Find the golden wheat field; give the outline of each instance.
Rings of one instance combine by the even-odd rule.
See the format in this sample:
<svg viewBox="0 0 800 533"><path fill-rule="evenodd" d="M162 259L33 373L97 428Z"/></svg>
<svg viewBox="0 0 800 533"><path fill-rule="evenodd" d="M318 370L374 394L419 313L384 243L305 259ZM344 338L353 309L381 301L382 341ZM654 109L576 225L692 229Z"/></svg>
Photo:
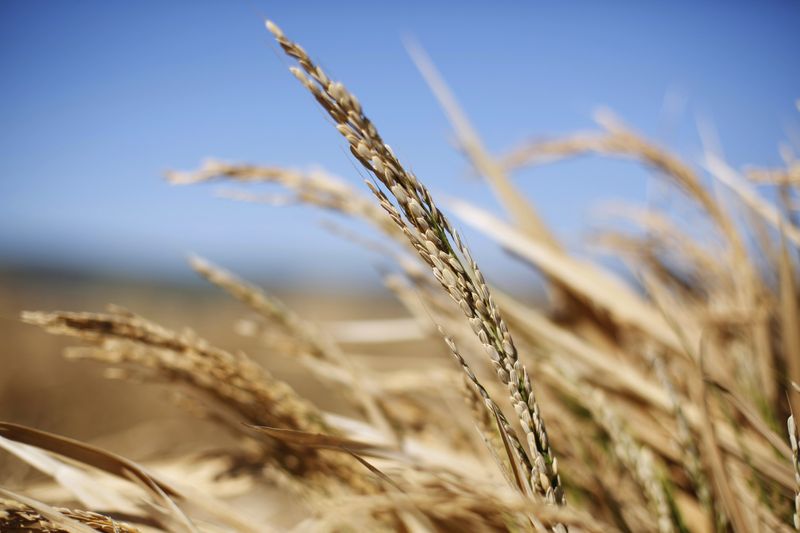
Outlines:
<svg viewBox="0 0 800 533"><path fill-rule="evenodd" d="M409 43L409 53L451 123L456 145L503 209L501 216L454 195L440 198L390 144L345 80L333 79L278 20L265 26L308 101L338 133L364 183L328 172L216 160L168 172L166 180L178 189L219 181L236 201L269 203L253 186L269 184L294 202L338 214L375 230L380 239L339 235L381 258L383 281L391 296L268 290L198 255L186 264L208 283L202 288L74 280L59 283L34 275L7 274L0 285L0 364L0 532L276 532L280 531L521 532L774 532L800 529L800 454L793 412L800 411L800 339L798 278L800 162L788 144L782 149L784 166L734 168L711 141L697 160L685 160L606 109L595 113L596 128L528 142L499 153L489 150L422 47ZM691 233L672 211L618 204L614 215L627 221L624 229L598 228L593 242L626 262L631 277L572 253L511 178L514 171L585 156L614 159L645 169L670 197L697 220ZM487 275L461 232L466 226L478 231L544 281L544 296L505 290Z"/></svg>

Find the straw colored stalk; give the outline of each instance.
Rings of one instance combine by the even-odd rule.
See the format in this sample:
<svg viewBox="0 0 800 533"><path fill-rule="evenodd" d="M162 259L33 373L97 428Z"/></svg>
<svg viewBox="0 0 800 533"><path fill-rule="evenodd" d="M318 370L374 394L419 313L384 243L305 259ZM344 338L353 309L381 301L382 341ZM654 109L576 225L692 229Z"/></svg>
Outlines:
<svg viewBox="0 0 800 533"><path fill-rule="evenodd" d="M800 310L798 310L797 287L793 265L786 244L785 238L782 238L779 260L779 313L783 351L783 356L789 379L793 383L800 383L800 332L797 325L800 320ZM788 401L791 413L800 413L800 393L793 388L788 388Z"/></svg>
<svg viewBox="0 0 800 533"><path fill-rule="evenodd" d="M583 403L592 413L595 419L610 438L615 455L631 474L644 492L653 512L657 518L657 526L660 533L671 533L677 531L674 523L667 493L664 486L665 480L656 465L656 461L650 449L641 446L635 442L602 392L593 388L587 388L585 393L587 401Z"/></svg>
<svg viewBox="0 0 800 533"><path fill-rule="evenodd" d="M634 224L643 230L647 241L657 244L669 253L669 257L687 265L707 289L726 288L733 282L731 273L724 264L719 261L720 251L715 243L699 242L678 227L665 213L650 209L644 209L632 206L615 204L604 210L608 214L619 217Z"/></svg>
<svg viewBox="0 0 800 533"><path fill-rule="evenodd" d="M751 185L722 159L710 151L705 152L705 168L718 180L734 192L748 208L760 216L776 230L784 232L788 240L792 242L794 246L800 246L800 229L796 226L777 208L764 199Z"/></svg>
<svg viewBox="0 0 800 533"><path fill-rule="evenodd" d="M800 246L800 229L777 208L768 202L761 196L733 169L722 159L706 149L705 158L705 167L718 180L733 191L749 209L760 217L780 233L782 250L778 257L780 290L779 298L781 302L780 313L783 329L784 356L791 381L800 382L800 337L797 332L797 296L795 290L794 274L786 246L787 241L792 243L795 247ZM789 397L794 411L800 410L800 403L794 395ZM763 372L767 375L773 375L771 362L763 365Z"/></svg>
<svg viewBox="0 0 800 533"><path fill-rule="evenodd" d="M715 516L714 502L712 498L708 480L704 471L699 449L695 436L686 417L683 406L684 400L679 394L672 379L669 374L663 357L655 351L650 351L650 360L656 376L669 397L672 405L672 414L676 424L676 431L675 435L681 454L681 461L687 473L701 504L705 507L711 517Z"/></svg>
<svg viewBox="0 0 800 533"><path fill-rule="evenodd" d="M472 532L523 531L531 525L514 517L525 514L535 517L538 528L551 528L561 524L569 526L571 530L589 533L617 533L618 529L584 512L577 511L565 506L554 506L521 498L504 497L496 493L489 493L465 487L440 485L409 488L400 496L388 495L347 497L337 499L328 508L299 526L297 532L328 532L341 531L344 526L358 529L362 527L360 519L375 513L402 510L421 512L431 521L434 531L468 531ZM430 529L417 529L413 531L430 531Z"/></svg>
<svg viewBox="0 0 800 533"><path fill-rule="evenodd" d="M517 465L521 463L526 471L530 471L532 467L525 451L514 430L500 409L491 398L470 367L461 355L454 341L440 328L441 333L452 355L461 367L465 375L476 392L480 397L486 408L497 421L498 428L504 441L510 442L512 454L508 457L512 471L517 480L520 489L524 492L527 486L519 478L519 469Z"/></svg>
<svg viewBox="0 0 800 533"><path fill-rule="evenodd" d="M384 189L367 182L382 206L406 236L422 260L428 264L444 289L460 306L495 366L500 379L508 388L512 403L528 440L529 447L534 456L529 481L534 490L550 502L563 503L563 492L558 475L557 466L535 398L528 373L519 360L514 342L479 269L457 233L435 203L427 188L402 166L390 148L386 145L373 124L364 114L358 100L340 83L332 81L310 58L302 47L289 40L277 26L268 21L267 26L287 55L295 59L302 68L292 67L292 72L335 122L337 129L349 143L352 155L380 182ZM384 190L391 194L397 204L391 201Z"/></svg>
<svg viewBox="0 0 800 533"><path fill-rule="evenodd" d="M792 453L792 464L795 474L795 480L797 485L794 498L793 520L793 524L796 530L800 530L800 451L798 443L799 437L793 414L787 418L787 427Z"/></svg>
<svg viewBox="0 0 800 533"><path fill-rule="evenodd" d="M636 438L645 438L648 445L659 447L659 452L674 460L679 460L680 456L671 452L672 448L668 440L668 436L659 425L654 424L643 416L639 416L639 408L635 407L625 413L631 422L632 427L636 430ZM572 361L574 358L558 358L558 368L552 368L541 360L537 360L536 368L542 384L548 384L565 393L574 397L579 397L578 391L570 384L576 377L571 375L564 366L569 366L566 361ZM418 296L424 299L437 321L447 316L445 311L437 306L431 298L428 288L424 285L417 285L419 292ZM607 387L612 384L602 376L598 376L597 372L588 372L585 377L592 380L599 387ZM648 480L650 488L656 487L650 493L663 496L663 491L659 490L658 480L653 480L651 476ZM646 466L654 461L650 452L646 450L641 454L645 459L641 461L642 465ZM553 420L561 421L566 414L562 409L558 418L549 418L552 427ZM575 443L574 437L568 437L567 440L560 440L566 444L569 443L571 448ZM549 410L560 406L551 401L546 404ZM530 326L532 320L528 314L524 320L525 325ZM640 472L652 474L652 468L640 468ZM605 358L604 354L599 354L589 359L594 360ZM464 370L468 376L475 376L468 367ZM663 503L666 499L653 497L650 501L659 501ZM580 473L572 471L581 469L577 466L569 471L575 475ZM609 360L619 370L620 363ZM454 354L457 360L462 361L456 350ZM644 473L635 479L642 481ZM633 441L629 438L625 443L629 444ZM633 445L623 449L630 451ZM635 383L641 383L643 379L638 379ZM570 424L569 420L565 422L566 426ZM630 460L625 466L631 466ZM574 484L577 479L570 479ZM619 375L618 371L611 375ZM669 508L665 513L669 514ZM505 306L508 310L511 307ZM451 350L455 347L451 345Z"/></svg>
<svg viewBox="0 0 800 533"><path fill-rule="evenodd" d="M702 185L698 176L678 159L646 141L617 123L610 124L606 120L607 134L580 135L563 140L533 144L520 150L508 158L507 163L511 166L540 162L549 158L558 158L582 154L587 152L638 158L659 169L676 182L708 213L730 245L732 253L730 264L737 282L733 296L743 305L751 305L762 292L741 237L729 216ZM503 228L501 223L471 207L467 208L461 203L461 215L485 232L501 240L504 246L544 269L556 258L547 257L545 250L535 250L535 243L529 242L524 245L525 237L509 228ZM658 335L664 344L679 353L683 351L681 347L672 343L674 336L662 337L661 332L651 328L657 324L643 324L642 317L648 317L648 312L632 314L633 322L649 333ZM761 349L758 357L760 384L765 391L770 391L768 351ZM687 332L692 344L696 344L699 333L687 324ZM602 302L605 298L603 291L590 292L586 289L585 294L591 294L593 300ZM629 306L620 306L618 302L609 302L615 311ZM605 290L605 294L613 294L617 298L619 291ZM563 274L569 272L567 268L553 269ZM588 280L589 276L584 274L583 279Z"/></svg>
<svg viewBox="0 0 800 533"><path fill-rule="evenodd" d="M744 246L733 222L703 185L696 173L678 158L616 122L606 121L607 132L578 134L566 138L534 142L526 144L508 154L503 160L504 166L511 169L592 153L638 160L658 170L670 178L704 209L730 243L736 256L741 258L745 257Z"/></svg>
<svg viewBox="0 0 800 533"><path fill-rule="evenodd" d="M496 197L510 215L516 228L525 236L557 253L565 253L563 247L553 232L544 222L535 208L513 184L508 171L485 147L478 133L457 101L455 96L421 46L409 40L407 48L413 60L449 119L460 147L478 174L484 176ZM604 343L611 346L615 343L614 330L592 304L558 279L546 273L552 301L562 315L571 319L574 328L591 337L599 344Z"/></svg>
<svg viewBox="0 0 800 533"><path fill-rule="evenodd" d="M318 368L324 369L322 376L329 374L331 365L337 370L346 374L346 394L352 397L371 421L388 436L393 435L394 431L386 417L384 408L374 393L364 385L368 383L360 370L339 348L337 344L314 325L302 319L274 297L269 296L258 288L242 280L201 258L195 256L189 260L192 268L209 281L225 290L268 320L276 323L297 341L301 359L310 370L314 371ZM328 365L320 365L321 360Z"/></svg>
<svg viewBox="0 0 800 533"><path fill-rule="evenodd" d="M587 300L608 312L614 322L622 326L632 327L649 335L674 351L681 353L681 346L674 333L655 308L615 275L589 263L553 251L529 239L515 229L486 211L464 201L452 201L451 206L455 214L471 226L497 241L501 245L516 256L537 267Z"/></svg>
<svg viewBox="0 0 800 533"><path fill-rule="evenodd" d="M516 487L517 483L513 471L514 465L506 452L505 443L509 441L502 436L498 427L497 419L487 406L485 401L465 371L462 376L464 399L469 409L472 421L484 448L492 459L509 486Z"/></svg>
<svg viewBox="0 0 800 533"><path fill-rule="evenodd" d="M474 128L430 58L418 43L408 40L406 47L411 57L445 112L452 125L460 146L477 172L486 178L494 194L513 218L517 227L532 239L540 241L554 249L561 249L561 245L531 204L525 200L523 196L510 180L505 168L493 157L485 147L478 133Z"/></svg>
<svg viewBox="0 0 800 533"><path fill-rule="evenodd" d="M433 309L418 309L419 305L418 294L405 292L396 280L388 280L387 284L412 313L419 318L421 324L429 324L430 313L434 308L438 314L450 311L433 300L427 302L428 308L433 304ZM409 261L404 256L394 257L399 260L407 275L414 279L418 289L421 282L425 285L424 295L429 294L427 279L419 269L416 263ZM225 172L235 175L246 174L253 177L273 174L278 172L268 167L257 167L250 165L238 165ZM203 181L215 175L220 169L216 165L206 165L199 172L188 174L182 174L181 182ZM346 201L333 208L345 214L357 216L361 209L348 209ZM314 198L320 196L311 190L298 195L299 201L307 201L314 205ZM354 190L350 189L345 197L360 204L367 201ZM381 229L380 222L387 217L383 212L379 212L380 217L366 217L366 220ZM301 181L304 187L312 185L313 181ZM457 329L455 324L448 321L448 329ZM388 253L386 249L382 247L377 251L384 255ZM634 385L641 383L641 379L637 378L630 382ZM525 328L529 327L527 318L521 325ZM337 188L346 187L344 183L337 183ZM291 171L287 171L289 176L296 175ZM600 379L599 382L607 383L606 379ZM601 361L593 357L589 361ZM390 228L397 230L393 223ZM491 289L497 295L497 289ZM328 376L334 375L327 371ZM504 308L511 304L504 304ZM316 368L322 368L318 364ZM525 332L524 328L519 331ZM611 376L617 375L612 372Z"/></svg>
<svg viewBox="0 0 800 533"><path fill-rule="evenodd" d="M681 336L677 335L674 326L665 320L663 304L658 306L644 299L616 276L593 265L560 254L556 254L529 239L487 212L466 202L459 201L451 203L455 213L474 227L492 237L510 251L563 281L609 312L615 321L632 329L646 334L676 354L689 360L685 345L696 345L700 336L698 324L681 318L680 323ZM711 367L710 371L713 378L724 385L728 383L726 376L722 374L719 368ZM676 309L676 305L668 305L668 309Z"/></svg>
<svg viewBox="0 0 800 533"><path fill-rule="evenodd" d="M759 531L767 531L771 533L792 533L797 530L792 526L786 523L784 517L775 515L775 511L782 511L775 500L771 501L759 494L758 490L753 490L752 480L746 468L738 464L729 464L728 466L733 474L731 478L731 483L744 508L758 520Z"/></svg>
<svg viewBox="0 0 800 533"><path fill-rule="evenodd" d="M86 533L90 532L113 533L140 533L139 529L127 523L115 520L102 514L89 511L48 506L45 510L42 505L37 505L39 509L18 501L4 497L0 497L0 530L7 533L20 532L65 533Z"/></svg>
<svg viewBox="0 0 800 533"><path fill-rule="evenodd" d="M631 270L635 272L642 269L646 269L661 283L677 290L683 298L689 300L701 297L704 287L699 278L704 272L691 267L687 268L683 265L677 265L669 264L665 258L670 257L664 243L650 236L635 236L620 232L606 231L592 235L592 242L606 251L618 256L626 262Z"/></svg>
<svg viewBox="0 0 800 533"><path fill-rule="evenodd" d="M757 184L774 185L795 187L800 186L800 161L794 161L789 163L788 168L760 168L750 169L746 171L746 177Z"/></svg>
<svg viewBox="0 0 800 533"><path fill-rule="evenodd" d="M199 169L186 172L167 172L167 179L174 185L184 185L223 180L245 183L276 183L294 194L288 201L309 204L336 211L365 220L392 237L402 241L402 234L380 207L339 178L320 169L305 172L279 167L262 166L247 164L236 164L210 159L203 162ZM228 194L239 199L258 200L264 198L255 195Z"/></svg>
<svg viewBox="0 0 800 533"><path fill-rule="evenodd" d="M493 292L512 324L522 336L517 341L529 343L526 351L531 352L535 348L542 353L554 353L560 356L553 361L558 363L558 370L541 364L541 358L537 359L537 371L542 384L551 384L558 389L570 392L571 388L563 371L568 368L577 379L590 383L595 387L631 401L633 408L625 416L632 416L640 412L650 413L658 419L674 416L674 400L653 376L643 373L638 366L607 353L588 343L570 331L554 323L540 312L530 308L494 287ZM774 449L759 436L740 427L737 431L725 420L717 418L714 423L720 435L720 444L725 452L755 468L760 474L784 487L792 487L793 480L784 463L774 457ZM406 271L417 290L416 297L422 299L428 310L424 316L433 315L436 321L446 325L452 333L461 333L461 328L454 322L449 310L440 304L425 279ZM681 457L669 440L669 435L662 426L644 425L642 420L642 427L635 423L630 428L636 437L670 461L681 461ZM688 402L682 409L687 423L693 432L698 432L704 422L696 405ZM741 444L746 447L747 453L743 452Z"/></svg>
<svg viewBox="0 0 800 533"><path fill-rule="evenodd" d="M702 183L698 175L678 158L645 139L625 126L618 120L605 113L599 116L598 120L607 132L581 134L562 139L530 143L511 153L505 160L505 164L511 168L590 153L636 159L656 169L671 180L702 208L728 243L730 252L730 265L734 278L740 280L735 286L734 297L748 305L758 295L756 276L743 239L730 215ZM766 382L766 377L762 376L762 384L767 391L770 386ZM768 363L760 361L762 367L766 368Z"/></svg>
<svg viewBox="0 0 800 533"><path fill-rule="evenodd" d="M40 326L51 333L79 338L95 345L95 349L72 351L73 355L114 364L127 364L150 372L169 381L182 384L225 407L249 424L292 429L310 432L335 433L325 422L316 407L300 396L287 384L275 378L243 353L235 355L211 345L191 332L176 333L130 313L101 314L60 312L51 313L25 312L22 319L27 323ZM371 491L374 487L361 474L360 467L335 455L296 450L271 442L273 454L271 458L278 466L293 475L319 481L319 488L326 491L341 483L358 491Z"/></svg>
<svg viewBox="0 0 800 533"><path fill-rule="evenodd" d="M638 366L620 359L593 346L570 331L559 326L537 311L526 306L494 288L493 292L502 306L511 322L523 336L519 338L546 352L551 352L566 356L558 358L559 368L566 366L580 379L620 397L632 399L637 408L630 413L635 413L643 406L659 418L674 416L674 398L649 375L642 373ZM722 437L720 443L725 452L747 462L763 475L786 487L791 486L792 480L779 461L775 460L772 449L756 435L741 430L737 437L734 430L725 420L717 419L715 424ZM452 319L448 309L438 302L425 278L417 276L415 270L405 271L417 290L416 297L423 300L428 310L423 316L433 315L436 321L445 324L451 331L460 333L460 328ZM637 439L646 439L648 445L670 460L680 461L681 457L674 449L662 428L640 428L634 424ZM542 383L551 383L561 390L567 385L562 371L548 372L546 367L538 363L537 367ZM684 415L687 423L693 431L698 431L703 422L696 405L686 404ZM741 451L740 442L745 442L748 450L748 457ZM682 363L678 358L674 363Z"/></svg>

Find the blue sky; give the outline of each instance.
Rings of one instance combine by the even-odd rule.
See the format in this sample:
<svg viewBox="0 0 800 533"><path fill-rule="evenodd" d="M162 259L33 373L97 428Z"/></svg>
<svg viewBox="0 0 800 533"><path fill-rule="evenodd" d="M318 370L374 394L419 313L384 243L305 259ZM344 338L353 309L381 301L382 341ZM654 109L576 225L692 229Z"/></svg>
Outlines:
<svg viewBox="0 0 800 533"><path fill-rule="evenodd" d="M794 103L800 93L800 2L421 2L107 1L54 2L7 0L0 5L0 265L39 264L95 273L178 279L185 275L184 257L190 250L258 279L376 281L373 256L319 228L325 214L309 209L245 205L214 197L214 187L173 188L162 180L166 168L191 169L207 156L304 168L317 163L361 186L361 180L338 135L291 75L263 27L262 16L270 17L354 92L400 157L435 193L459 195L499 213L498 207L483 184L468 177L464 160L452 148L449 125L403 47L403 36L412 35L426 48L492 150L502 151L529 137L559 134L592 127L591 113L599 104L610 107L632 125L692 160L700 154L695 118L704 116L714 122L730 162L779 164L777 143L800 130ZM612 198L643 202L648 173L627 163L589 160L519 173L518 183L564 240L577 249L591 223L590 206ZM490 243L469 230L466 234L485 270L503 280L526 275ZM686 97L681 114L668 117L663 112L666 94Z"/></svg>

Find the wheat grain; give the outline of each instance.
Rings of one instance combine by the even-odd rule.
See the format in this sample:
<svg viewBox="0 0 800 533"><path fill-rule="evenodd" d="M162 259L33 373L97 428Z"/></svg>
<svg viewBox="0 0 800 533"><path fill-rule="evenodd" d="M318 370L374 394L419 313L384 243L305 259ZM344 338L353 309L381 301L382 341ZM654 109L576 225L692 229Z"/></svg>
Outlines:
<svg viewBox="0 0 800 533"><path fill-rule="evenodd" d="M381 182L397 202L397 208L377 186L367 182L382 206L409 240L420 256L431 268L443 287L462 309L495 365L501 381L508 386L514 408L518 415L534 457L530 478L531 485L548 501L561 504L564 500L557 466L533 392L528 374L520 362L512 338L492 298L481 272L457 233L436 205L426 187L402 166L391 149L383 141L374 125L363 113L360 103L341 83L332 81L310 58L300 46L289 40L275 24L268 22L267 26L287 55L297 60L303 70L292 66L291 71L335 121L339 132L347 139L352 155Z"/></svg>

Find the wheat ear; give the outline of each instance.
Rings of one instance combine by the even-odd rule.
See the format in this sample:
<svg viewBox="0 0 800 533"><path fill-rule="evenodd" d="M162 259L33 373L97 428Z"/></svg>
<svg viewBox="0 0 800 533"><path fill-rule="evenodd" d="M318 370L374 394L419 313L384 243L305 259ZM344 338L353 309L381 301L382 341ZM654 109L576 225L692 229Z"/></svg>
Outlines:
<svg viewBox="0 0 800 533"><path fill-rule="evenodd" d="M527 371L519 360L516 348L505 322L493 300L482 274L458 234L437 206L427 188L402 166L389 146L385 144L372 122L365 116L358 100L341 83L330 80L323 70L314 63L302 47L288 39L274 23L267 21L267 27L287 55L295 59L302 68L290 67L291 71L310 92L335 122L337 129L349 143L351 153L383 186L396 201L396 206L378 185L371 182L366 183L393 220L402 230L420 256L432 269L434 275L451 297L458 303L494 364L500 379L508 388L512 403L525 433L534 458L529 476L530 485L549 502L564 504L564 497L557 466L538 407Z"/></svg>

